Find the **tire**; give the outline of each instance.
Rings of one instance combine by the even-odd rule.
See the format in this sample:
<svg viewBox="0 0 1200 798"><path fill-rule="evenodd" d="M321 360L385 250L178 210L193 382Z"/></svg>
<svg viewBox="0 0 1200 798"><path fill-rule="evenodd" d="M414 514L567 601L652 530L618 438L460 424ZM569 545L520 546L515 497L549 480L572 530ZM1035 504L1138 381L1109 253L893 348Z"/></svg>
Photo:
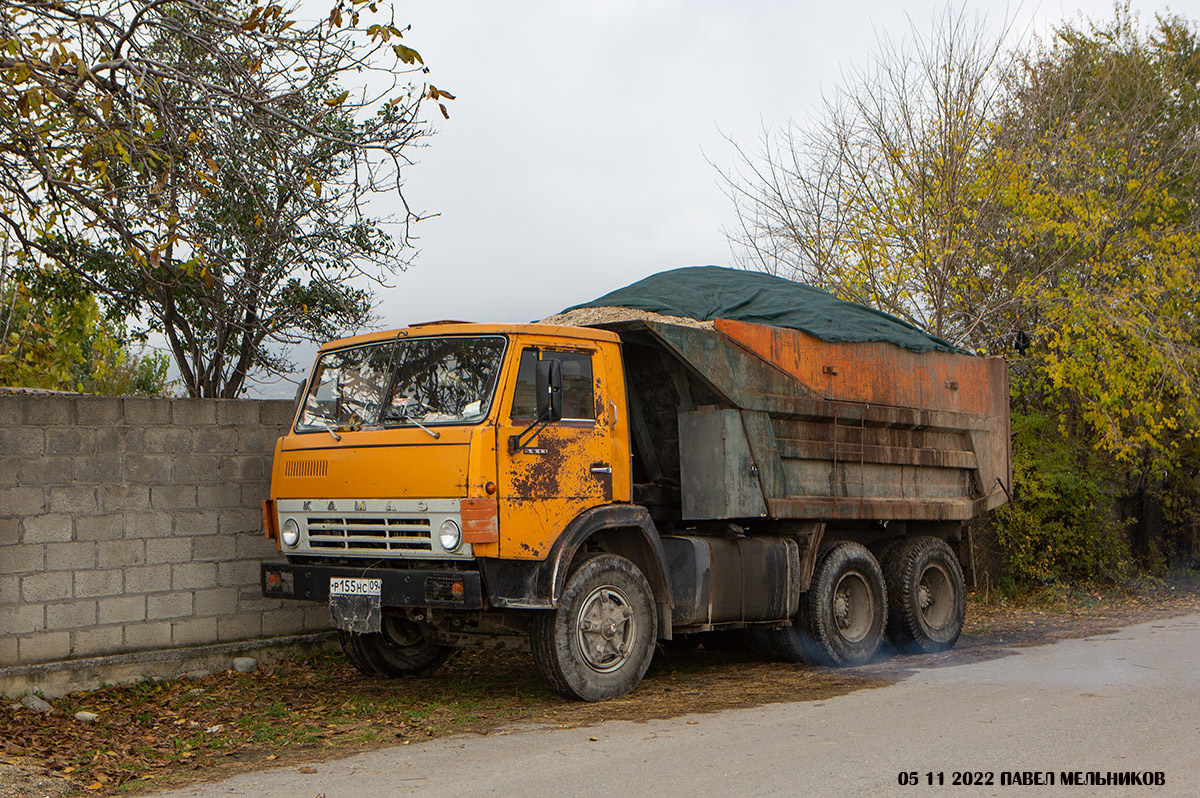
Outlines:
<svg viewBox="0 0 1200 798"><path fill-rule="evenodd" d="M598 701L627 694L636 688L650 665L657 637L657 618L652 591L645 577L631 561L615 555L601 554L583 561L568 578L557 608L551 611L538 612L530 626L530 640L534 662L541 676L550 687L570 697L588 701Z"/></svg>
<svg viewBox="0 0 1200 798"><path fill-rule="evenodd" d="M907 653L933 653L947 650L953 646L961 634L965 612L965 589L961 566L948 544L937 538L924 536L907 541L891 550L885 562L885 572L889 598L888 638L898 650Z"/></svg>
<svg viewBox="0 0 1200 798"><path fill-rule="evenodd" d="M339 640L348 659L355 668L365 675L379 677L428 676L444 662L451 652L450 647L443 646L427 638L422 628L415 623L395 614L385 614L382 619L381 632L369 634L357 634L339 630Z"/></svg>

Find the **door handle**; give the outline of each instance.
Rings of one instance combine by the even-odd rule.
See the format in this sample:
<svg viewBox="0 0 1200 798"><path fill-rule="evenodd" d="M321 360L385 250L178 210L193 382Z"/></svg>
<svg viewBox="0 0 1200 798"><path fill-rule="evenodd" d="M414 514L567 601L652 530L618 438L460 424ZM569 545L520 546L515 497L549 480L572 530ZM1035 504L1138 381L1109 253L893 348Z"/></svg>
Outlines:
<svg viewBox="0 0 1200 798"><path fill-rule="evenodd" d="M605 474L612 475L612 470L611 466L603 465L595 465L590 468L591 473L598 475Z"/></svg>

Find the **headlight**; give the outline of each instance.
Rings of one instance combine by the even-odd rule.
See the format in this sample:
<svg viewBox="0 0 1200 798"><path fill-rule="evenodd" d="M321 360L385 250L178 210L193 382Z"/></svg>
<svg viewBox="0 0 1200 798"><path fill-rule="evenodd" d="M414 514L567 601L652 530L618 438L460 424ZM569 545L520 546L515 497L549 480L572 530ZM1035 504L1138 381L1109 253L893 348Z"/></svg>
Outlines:
<svg viewBox="0 0 1200 798"><path fill-rule="evenodd" d="M457 522L451 519L446 519L442 524L440 528L439 540L444 551L451 552L455 551L460 545L462 541L461 530Z"/></svg>
<svg viewBox="0 0 1200 798"><path fill-rule="evenodd" d="M282 524L281 535L281 540L283 544L289 547L294 547L298 544L300 536L300 532L298 524L293 518L289 518Z"/></svg>

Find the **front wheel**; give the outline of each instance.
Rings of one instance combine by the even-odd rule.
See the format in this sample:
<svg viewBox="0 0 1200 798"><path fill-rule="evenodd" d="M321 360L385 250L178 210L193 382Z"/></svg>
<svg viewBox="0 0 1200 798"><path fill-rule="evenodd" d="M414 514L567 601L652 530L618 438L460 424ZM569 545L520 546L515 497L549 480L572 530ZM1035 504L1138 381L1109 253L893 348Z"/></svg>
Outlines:
<svg viewBox="0 0 1200 798"><path fill-rule="evenodd" d="M443 663L451 651L449 647L441 645L428 638L419 625L401 616L389 613L382 616L380 633L362 634L339 631L339 639L344 652L353 666L362 673L369 676L395 677L428 675Z"/></svg>
<svg viewBox="0 0 1200 798"><path fill-rule="evenodd" d="M596 701L628 694L639 684L650 664L657 636L657 619L652 591L645 577L631 561L615 555L601 554L585 560L568 579L556 610L537 613L530 628L530 640L535 665L547 684L565 695L587 701Z"/></svg>

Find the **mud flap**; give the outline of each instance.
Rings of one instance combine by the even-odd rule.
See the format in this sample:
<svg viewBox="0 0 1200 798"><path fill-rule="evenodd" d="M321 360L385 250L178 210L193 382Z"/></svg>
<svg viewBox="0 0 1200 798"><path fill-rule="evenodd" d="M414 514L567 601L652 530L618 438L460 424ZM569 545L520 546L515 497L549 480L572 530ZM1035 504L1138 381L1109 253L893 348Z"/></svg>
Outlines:
<svg viewBox="0 0 1200 798"><path fill-rule="evenodd" d="M377 595L343 595L333 594L328 598L333 626L338 629L358 634L380 633L381 629L381 597Z"/></svg>

